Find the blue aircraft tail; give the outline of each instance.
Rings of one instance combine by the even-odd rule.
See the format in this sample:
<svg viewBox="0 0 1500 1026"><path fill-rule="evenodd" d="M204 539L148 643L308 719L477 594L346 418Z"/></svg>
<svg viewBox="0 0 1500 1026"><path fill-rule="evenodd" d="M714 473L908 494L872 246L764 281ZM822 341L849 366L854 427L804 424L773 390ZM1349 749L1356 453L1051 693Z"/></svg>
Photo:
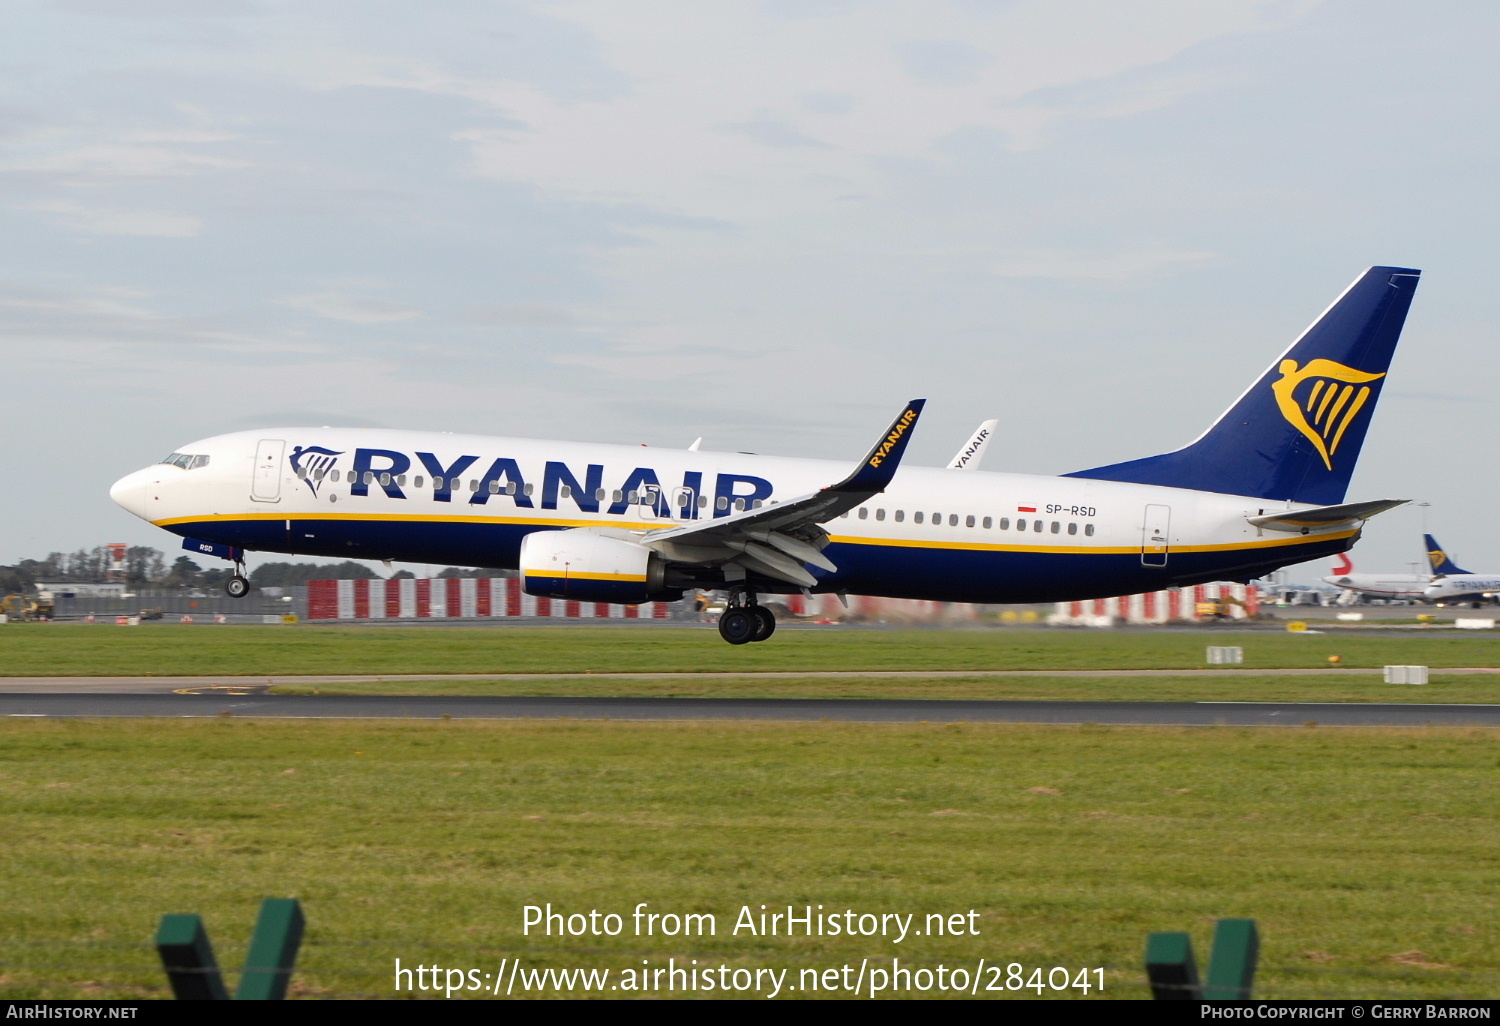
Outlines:
<svg viewBox="0 0 1500 1026"><path fill-rule="evenodd" d="M1367 269L1207 432L1183 449L1152 457L1076 472L1065 476L1195 489L1325 506L1342 502L1421 273L1417 270L1384 266Z"/></svg>
<svg viewBox="0 0 1500 1026"><path fill-rule="evenodd" d="M1458 567L1451 560L1432 535L1426 534L1424 538L1428 559L1434 576L1461 575L1467 575L1469 572Z"/></svg>

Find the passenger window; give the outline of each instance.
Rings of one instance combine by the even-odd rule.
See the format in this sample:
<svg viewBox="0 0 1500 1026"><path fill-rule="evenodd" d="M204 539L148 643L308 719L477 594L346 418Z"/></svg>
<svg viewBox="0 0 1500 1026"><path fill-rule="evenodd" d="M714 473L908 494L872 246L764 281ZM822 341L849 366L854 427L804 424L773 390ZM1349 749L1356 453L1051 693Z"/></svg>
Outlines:
<svg viewBox="0 0 1500 1026"><path fill-rule="evenodd" d="M849 516L848 510L840 514L840 518L847 519Z"/></svg>
<svg viewBox="0 0 1500 1026"><path fill-rule="evenodd" d="M1090 523L1085 525L1085 535L1091 537L1095 534L1095 528L1094 524Z"/></svg>
<svg viewBox="0 0 1500 1026"><path fill-rule="evenodd" d="M628 504L639 504L640 498L640 493L632 489L627 495L626 500Z"/></svg>
<svg viewBox="0 0 1500 1026"><path fill-rule="evenodd" d="M595 500L601 502L605 500L607 495L606 490L601 487L596 489L595 494Z"/></svg>
<svg viewBox="0 0 1500 1026"><path fill-rule="evenodd" d="M716 501L716 508L721 511L728 509L729 501L727 497L723 496L719 496Z"/></svg>
<svg viewBox="0 0 1500 1026"><path fill-rule="evenodd" d="M403 487L406 485L406 475L398 475L395 480L397 485Z"/></svg>
<svg viewBox="0 0 1500 1026"><path fill-rule="evenodd" d="M1009 518L1001 518L998 523L999 529L1002 530L1009 530L1010 526L1010 522Z"/></svg>
<svg viewBox="0 0 1500 1026"><path fill-rule="evenodd" d="M886 512L884 508L877 508L875 519L878 521L885 521Z"/></svg>
<svg viewBox="0 0 1500 1026"><path fill-rule="evenodd" d="M488 484L488 493L492 495L498 494L500 489L499 482L492 479Z"/></svg>
<svg viewBox="0 0 1500 1026"><path fill-rule="evenodd" d="M424 484L424 477L419 475L414 478L413 482L413 486L418 489L422 488Z"/></svg>
<svg viewBox="0 0 1500 1026"><path fill-rule="evenodd" d="M436 490L442 490L444 487L444 478L440 477L434 477L432 480L432 487Z"/></svg>
<svg viewBox="0 0 1500 1026"><path fill-rule="evenodd" d="M570 498L572 494L571 486L567 485L560 485L560 498Z"/></svg>
<svg viewBox="0 0 1500 1026"><path fill-rule="evenodd" d="M991 517L984 517L982 520L982 527L987 530L992 528L993 521Z"/></svg>
<svg viewBox="0 0 1500 1026"><path fill-rule="evenodd" d="M940 526L942 523L942 513L933 513L931 516L931 523L935 526Z"/></svg>
<svg viewBox="0 0 1500 1026"><path fill-rule="evenodd" d="M391 485L391 475L387 472L382 472L379 476L380 486L385 487Z"/></svg>
<svg viewBox="0 0 1500 1026"><path fill-rule="evenodd" d="M335 469L331 471L331 478L334 483L339 483L341 475L339 470Z"/></svg>
<svg viewBox="0 0 1500 1026"><path fill-rule="evenodd" d="M515 482L508 482L504 490L507 495L515 495L517 492L517 486Z"/></svg>
<svg viewBox="0 0 1500 1026"><path fill-rule="evenodd" d="M736 511L743 511L746 507L746 500L743 498L737 498L734 502L734 507Z"/></svg>
<svg viewBox="0 0 1500 1026"><path fill-rule="evenodd" d="M896 510L894 514L894 520L899 523L904 522L905 514L903 510Z"/></svg>
<svg viewBox="0 0 1500 1026"><path fill-rule="evenodd" d="M527 483L523 489L524 495L529 497L534 493L534 485ZM514 494L514 484L511 487L511 494Z"/></svg>
<svg viewBox="0 0 1500 1026"><path fill-rule="evenodd" d="M752 507L756 509L762 508L764 504L764 500L757 499L753 500Z"/></svg>
<svg viewBox="0 0 1500 1026"><path fill-rule="evenodd" d="M918 511L913 514L914 523L921 524L924 522L924 512Z"/></svg>
<svg viewBox="0 0 1500 1026"><path fill-rule="evenodd" d="M705 495L699 495L698 497L697 504L699 508L707 508L710 499Z"/></svg>
<svg viewBox="0 0 1500 1026"><path fill-rule="evenodd" d="M363 483L368 486L374 483L374 472L370 471L365 471L363 474Z"/></svg>
<svg viewBox="0 0 1500 1026"><path fill-rule="evenodd" d="M469 479L469 492L478 492L479 479Z"/></svg>
<svg viewBox="0 0 1500 1026"><path fill-rule="evenodd" d="M1068 535L1076 535L1078 532L1078 523L1070 522L1068 526Z"/></svg>
<svg viewBox="0 0 1500 1026"><path fill-rule="evenodd" d="M1018 518L1016 522L1016 530L1023 532L1027 530L1027 520Z"/></svg>
<svg viewBox="0 0 1500 1026"><path fill-rule="evenodd" d="M1051 533L1056 534L1060 533L1061 527L1060 522L1053 521L1055 522L1051 522L1051 528L1050 526Z"/></svg>
<svg viewBox="0 0 1500 1026"><path fill-rule="evenodd" d="M971 528L975 527L976 523L976 518L972 515L968 515L965 522L967 527Z"/></svg>

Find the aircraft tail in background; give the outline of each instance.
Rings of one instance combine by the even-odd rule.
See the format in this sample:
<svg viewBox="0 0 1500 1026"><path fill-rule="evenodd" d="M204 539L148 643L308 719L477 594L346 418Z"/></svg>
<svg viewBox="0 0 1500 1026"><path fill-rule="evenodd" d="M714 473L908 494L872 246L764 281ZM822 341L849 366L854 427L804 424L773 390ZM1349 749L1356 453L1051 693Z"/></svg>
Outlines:
<svg viewBox="0 0 1500 1026"><path fill-rule="evenodd" d="M1431 534L1424 534L1424 540L1428 559L1434 576L1468 575L1469 571L1464 570L1456 566Z"/></svg>

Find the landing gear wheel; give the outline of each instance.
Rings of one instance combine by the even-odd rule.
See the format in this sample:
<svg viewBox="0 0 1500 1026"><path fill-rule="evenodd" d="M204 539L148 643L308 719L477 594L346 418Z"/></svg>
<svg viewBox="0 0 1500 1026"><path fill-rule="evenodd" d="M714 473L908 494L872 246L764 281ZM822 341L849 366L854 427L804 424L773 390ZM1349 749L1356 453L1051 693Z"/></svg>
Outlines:
<svg viewBox="0 0 1500 1026"><path fill-rule="evenodd" d="M766 640L773 634L776 628L776 619L769 609L759 605L750 607L750 612L754 617L757 623L757 629L751 641L758 642Z"/></svg>
<svg viewBox="0 0 1500 1026"><path fill-rule="evenodd" d="M224 588L227 594L233 598L242 598L247 595L250 589L250 582L243 576L237 574L226 581Z"/></svg>
<svg viewBox="0 0 1500 1026"><path fill-rule="evenodd" d="M746 607L731 607L722 614L718 622L719 633L724 640L733 645L742 645L757 639L760 627L759 619Z"/></svg>

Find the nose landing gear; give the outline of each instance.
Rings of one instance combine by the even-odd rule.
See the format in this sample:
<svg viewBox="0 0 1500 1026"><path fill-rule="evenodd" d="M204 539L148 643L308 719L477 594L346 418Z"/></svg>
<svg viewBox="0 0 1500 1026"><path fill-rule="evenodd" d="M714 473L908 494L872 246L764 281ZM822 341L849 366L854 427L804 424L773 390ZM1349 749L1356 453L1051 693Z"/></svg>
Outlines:
<svg viewBox="0 0 1500 1026"><path fill-rule="evenodd" d="M758 604L753 593L743 590L733 590L730 595L728 605L718 622L719 633L724 640L733 645L739 645L767 640L773 633L776 626L774 615L766 608Z"/></svg>

